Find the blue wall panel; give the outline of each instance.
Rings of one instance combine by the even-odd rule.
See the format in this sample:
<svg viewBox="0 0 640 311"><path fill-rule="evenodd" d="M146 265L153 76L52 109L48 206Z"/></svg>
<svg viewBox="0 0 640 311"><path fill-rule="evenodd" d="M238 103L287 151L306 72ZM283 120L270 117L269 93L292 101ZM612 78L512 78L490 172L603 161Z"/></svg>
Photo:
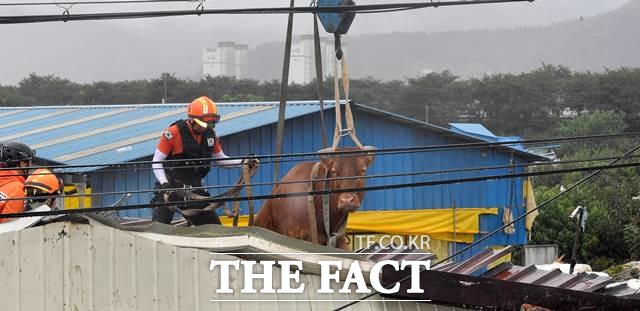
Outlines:
<svg viewBox="0 0 640 311"><path fill-rule="evenodd" d="M514 218L524 213L522 198L522 179L513 180L495 180L469 183L374 191L366 193L361 210L402 210L451 208L454 204L458 208L480 207L485 208L495 207L499 209L499 215L482 215L480 219L480 230L487 233L502 225L502 214L505 207L511 207ZM466 149L398 154L378 155L368 171L368 175L386 174L404 172L422 172L509 164L512 158L517 164L527 161L504 152L488 149ZM453 144L464 142L451 135L445 135L377 114L354 110L359 137L364 144L384 148ZM283 148L283 153L300 152L312 152L322 148L319 112L287 120ZM276 125L273 124L222 137L221 141L225 153L230 156L241 156L249 153L260 154L274 154ZM155 180L151 170L147 169L129 173L99 171L92 174L93 192L100 192L151 189ZM509 173L509 169L493 169L489 170L368 179L367 186L438 180ZM205 182L209 186L233 184L239 175L239 168L226 169L214 167ZM515 235L500 233L488 240L486 245L526 244L526 234L523 221L519 221ZM272 181L274 167L269 159L265 159L252 182L257 183ZM333 109L325 112L327 119L327 136L330 144L333 136L334 118ZM142 193L133 195L127 204L144 204L150 200L152 193ZM149 217L152 212L148 209L122 212L125 216L140 217ZM284 159L280 172L281 177L301 159ZM270 194L271 186L253 187L254 195ZM121 196L104 196L102 202L96 201L94 205L109 205ZM351 146L350 137L344 137L341 146ZM247 205L245 201L241 205L241 212L247 214ZM210 190L213 195L228 188ZM255 202L256 207L260 207L263 202ZM523 168L516 168L515 172L521 172ZM310 162L317 158L308 158Z"/></svg>

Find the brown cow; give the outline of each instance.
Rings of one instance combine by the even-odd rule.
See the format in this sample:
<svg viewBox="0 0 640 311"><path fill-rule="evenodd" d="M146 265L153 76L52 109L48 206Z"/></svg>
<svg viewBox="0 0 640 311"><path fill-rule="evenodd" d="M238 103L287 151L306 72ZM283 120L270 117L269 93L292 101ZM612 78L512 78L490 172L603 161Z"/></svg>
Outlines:
<svg viewBox="0 0 640 311"><path fill-rule="evenodd" d="M308 215L308 196L298 196L297 197L279 198L266 200L262 208L256 217L255 225L291 237L308 241L312 241ZM340 156L320 156L321 162L317 178L323 178L329 171L328 178L363 176L375 157L372 153L363 155L359 154ZM364 196L364 192L347 192L330 195L330 233L335 233L340 225L346 222L349 214L359 208ZM295 166L283 177L282 182L301 180L310 180L314 162L304 162ZM319 244L327 245L327 239L323 218L322 195L315 195L316 222ZM279 194L309 191L309 182L276 184L271 194ZM365 187L365 179L351 179L333 180L328 182L327 189L343 189ZM347 238L343 235L337 238L337 247L347 249ZM313 190L323 190L323 182L315 181ZM344 148L336 151L360 150L357 148ZM367 146L363 150L373 150L376 148Z"/></svg>

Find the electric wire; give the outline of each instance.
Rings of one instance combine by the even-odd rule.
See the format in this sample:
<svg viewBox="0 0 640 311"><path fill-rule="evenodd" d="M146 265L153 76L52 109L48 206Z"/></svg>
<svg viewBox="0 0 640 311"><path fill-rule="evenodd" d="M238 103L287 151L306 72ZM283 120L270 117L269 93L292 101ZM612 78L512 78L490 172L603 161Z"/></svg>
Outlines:
<svg viewBox="0 0 640 311"><path fill-rule="evenodd" d="M496 169L516 167L532 167L550 165L560 165L611 160L619 158L617 157L609 156L607 157L598 157L582 159L564 160L538 162L520 163L490 166L468 167L460 168L460 167L447 170L421 172L403 173L398 173L386 175L384 177L394 177L418 175L430 174L462 172L482 170ZM101 169L100 173L111 172L123 172L155 170L155 169L149 166L140 167L123 169ZM52 172L40 173L31 173L28 175L47 175L51 174L56 175L64 175L75 174L75 173L60 171L61 172L53 171ZM178 167L181 169L184 168L197 168L204 167L201 165L186 165ZM370 178L381 175L366 175L358 178ZM6 174L2 176L22 176L25 174ZM624 158L631 158L640 157L640 155L631 155ZM290 159L282 162L300 162L297 160ZM273 185L280 182L271 182L266 184ZM300 180L300 182L308 182L312 180ZM355 177L344 177L344 179L357 178ZM261 165L272 162L260 162ZM220 188L230 186L228 185L220 186ZM318 181L323 181L323 179L315 179ZM251 184L255 186L260 184ZM245 166L249 164L241 164Z"/></svg>
<svg viewBox="0 0 640 311"><path fill-rule="evenodd" d="M71 1L49 2L38 2L0 3L0 6L37 6L60 5L92 5L115 4L121 4L154 3L166 3L171 2L196 3L201 1L193 0L106 0L104 1Z"/></svg>
<svg viewBox="0 0 640 311"><path fill-rule="evenodd" d="M534 208L531 210L517 217L513 220L506 224L485 235L477 241L475 241L471 244L439 261L432 265L431 268L435 267L461 254L486 240L490 237L496 234L532 213L537 211L540 208L550 203L584 183L604 170L619 166L615 163L639 149L640 149L640 145L637 145L623 154L622 156L612 161L608 164L598 169L594 172L584 177L565 190L560 192ZM379 293L374 290L370 294L348 303L338 308L334 309L334 311L342 310L359 302L367 299ZM399 280L397 283L401 283L410 279L412 275L410 275ZM421 270L420 273L421 273L428 270Z"/></svg>
<svg viewBox="0 0 640 311"><path fill-rule="evenodd" d="M389 10L400 9L412 10L433 7L504 3L515 2L533 2L533 0L470 0L468 1L449 1L405 3L376 4L366 5L342 6L319 6L311 7L307 6L299 7L247 8L225 9L207 9L185 10L161 11L148 11L101 13L69 14L67 10L65 14L51 15L33 15L11 16L0 16L0 24L36 23L60 21L105 20L149 18L178 16L228 14L228 15L243 14L288 14L311 13L344 13L348 12L363 13L367 12L374 13L382 13Z"/></svg>
<svg viewBox="0 0 640 311"><path fill-rule="evenodd" d="M441 180L391 184L376 186L371 186L337 189L331 189L263 195L225 198L214 197L198 200L165 202L159 203L130 205L115 207L96 207L81 209L58 210L43 212L32 212L5 214L0 214L0 218L7 218L60 215L73 213L94 212L152 208L159 206L169 206L177 204L183 206L193 205L204 202L211 203L220 203L238 201L259 200L330 194L335 194L351 192L364 192L382 190L454 184L505 179L523 177L539 176L597 170L598 172L604 170L612 169L636 167L640 166L640 162L628 162L630 163L600 165L576 168L517 173L502 174ZM486 240L487 236L478 241ZM499 230L493 232L492 235L500 231ZM175 189L186 190L182 188L173 188ZM572 189L576 186L573 186L567 189ZM38 198L43 198L46 196L41 196ZM564 191L559 194L568 192Z"/></svg>
<svg viewBox="0 0 640 311"><path fill-rule="evenodd" d="M308 183L314 181L322 182L327 181L361 179L371 179L401 177L421 176L430 175L490 170L537 167L542 166L552 166L573 164L611 160L621 158L618 156L612 156L608 157L602 157L582 159L555 161L510 164L490 166L469 167L455 168L440 170L416 172L407 172L384 174L327 178L307 179L303 179L288 181L284 181L252 183L252 187L267 186L273 186L279 184L285 184ZM114 195L130 193L145 193L158 191L155 189L147 189L145 190L138 190L111 192L101 192L80 195L50 196L51 197L62 197L67 198L78 197ZM218 185L195 187L188 188L192 190L203 190L227 188L235 186L231 184ZM48 172L46 173L32 173L28 175L64 175L65 173ZM120 170L101 170L101 172L130 172L130 169L122 169ZM629 159L638 158L640 155L629 155L622 158ZM136 169L136 171L149 170L154 170L150 167ZM5 176L23 176L23 174L6 174ZM196 165L190 166L181 166L181 168L201 167ZM13 199L3 199L6 200L29 199L27 198L15 198ZM173 188L173 190L183 189L185 188Z"/></svg>
<svg viewBox="0 0 640 311"><path fill-rule="evenodd" d="M386 155L421 152L429 152L453 150L462 150L492 148L503 148L512 152L528 153L524 150L512 149L509 145L518 145L535 144L555 142L591 141L596 140L626 138L640 136L640 132L629 132L627 133L603 134L566 137L526 140L515 140L499 142L479 142L422 146L404 147L385 148L369 150L344 150L321 152L313 152L291 153L278 155L274 154L238 156L230 157L224 159L204 158L198 158L186 160L182 159L157 161L135 161L123 163L107 163L97 164L57 165L35 166L24 167L23 169L33 169L46 168L51 169L60 168L64 169L77 168L121 167L147 164L185 162L210 161L215 162L221 160L262 159L272 159L282 157L286 158L299 157L333 156L333 157L374 154L375 155ZM0 168L0 171L14 169L12 168ZM469 139L475 139L470 136ZM265 161L264 163L273 163Z"/></svg>

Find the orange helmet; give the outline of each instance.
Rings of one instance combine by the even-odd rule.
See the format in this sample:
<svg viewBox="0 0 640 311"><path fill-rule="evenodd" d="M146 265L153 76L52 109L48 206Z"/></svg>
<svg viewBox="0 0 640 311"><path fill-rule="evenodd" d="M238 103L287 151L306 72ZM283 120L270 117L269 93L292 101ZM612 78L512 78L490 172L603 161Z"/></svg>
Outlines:
<svg viewBox="0 0 640 311"><path fill-rule="evenodd" d="M28 196L47 195L62 194L62 184L60 180L48 169L37 169L27 178L24 186L25 192Z"/></svg>
<svg viewBox="0 0 640 311"><path fill-rule="evenodd" d="M203 96L192 101L189 105L187 110L188 114L188 117L193 119L197 124L203 127L214 127L216 123L220 121L220 115L218 114L216 104L209 97Z"/></svg>

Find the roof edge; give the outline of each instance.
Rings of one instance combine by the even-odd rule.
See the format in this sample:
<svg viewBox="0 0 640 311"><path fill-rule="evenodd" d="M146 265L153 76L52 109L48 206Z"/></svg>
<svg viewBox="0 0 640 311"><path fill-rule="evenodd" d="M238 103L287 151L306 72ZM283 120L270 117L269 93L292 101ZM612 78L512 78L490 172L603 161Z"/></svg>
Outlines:
<svg viewBox="0 0 640 311"><path fill-rule="evenodd" d="M176 107L186 106L189 103L155 103L153 104L125 104L103 105L57 105L35 106L22 106L0 107L0 110L28 110L51 109L95 109L128 108L163 108L175 106ZM217 105L234 106L249 106L272 105L279 105L279 101L264 101L260 102L216 102ZM299 101L287 101L287 105L318 105L318 100L301 100ZM335 101L333 100L324 100L325 104L333 105Z"/></svg>
<svg viewBox="0 0 640 311"><path fill-rule="evenodd" d="M381 114L389 116L400 121L427 128L427 129L437 133L446 134L457 137L457 138L471 142L489 142L468 134L456 132L446 128L401 115L365 105L363 104L354 103L353 105L361 109L377 114ZM501 151L510 152L520 155L529 160L542 161L551 161L551 159L532 153L508 147L508 145L493 147Z"/></svg>

